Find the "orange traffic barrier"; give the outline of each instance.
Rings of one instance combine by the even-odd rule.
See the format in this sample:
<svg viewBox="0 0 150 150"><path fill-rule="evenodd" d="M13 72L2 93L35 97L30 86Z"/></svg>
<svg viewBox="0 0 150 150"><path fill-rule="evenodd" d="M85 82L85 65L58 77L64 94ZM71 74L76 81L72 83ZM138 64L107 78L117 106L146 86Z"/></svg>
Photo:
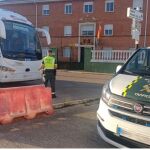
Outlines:
<svg viewBox="0 0 150 150"><path fill-rule="evenodd" d="M15 118L24 116L25 118L30 119L34 118L35 117L37 113L45 112L48 114L52 114L54 110L53 111L52 100L51 90L50 88L46 88L42 85L35 85L33 86L18 87L8 88L1 88L0 91L0 123L4 124L9 123Z"/></svg>

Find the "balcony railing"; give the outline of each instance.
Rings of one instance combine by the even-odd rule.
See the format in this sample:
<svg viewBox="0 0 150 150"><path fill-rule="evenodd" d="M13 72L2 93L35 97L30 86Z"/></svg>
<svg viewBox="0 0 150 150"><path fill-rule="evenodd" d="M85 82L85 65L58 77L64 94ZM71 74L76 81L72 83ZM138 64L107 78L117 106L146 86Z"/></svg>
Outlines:
<svg viewBox="0 0 150 150"><path fill-rule="evenodd" d="M95 50L91 51L92 53L92 57L91 62L105 62L118 63L122 63L126 62L126 60L136 51L134 50Z"/></svg>

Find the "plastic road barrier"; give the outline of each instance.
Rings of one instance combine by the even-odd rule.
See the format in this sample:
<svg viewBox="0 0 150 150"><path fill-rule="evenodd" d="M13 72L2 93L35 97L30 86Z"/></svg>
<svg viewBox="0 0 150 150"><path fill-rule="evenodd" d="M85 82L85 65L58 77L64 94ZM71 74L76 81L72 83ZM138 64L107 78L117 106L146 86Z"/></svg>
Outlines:
<svg viewBox="0 0 150 150"><path fill-rule="evenodd" d="M51 114L52 114L54 110L52 104L52 97L51 90L50 88L46 88L42 85L35 85L33 86L14 87L8 88L0 88L0 123L3 124L9 123L15 118L24 116L25 118L30 119L34 118L35 117L37 113L45 112L50 115Z"/></svg>

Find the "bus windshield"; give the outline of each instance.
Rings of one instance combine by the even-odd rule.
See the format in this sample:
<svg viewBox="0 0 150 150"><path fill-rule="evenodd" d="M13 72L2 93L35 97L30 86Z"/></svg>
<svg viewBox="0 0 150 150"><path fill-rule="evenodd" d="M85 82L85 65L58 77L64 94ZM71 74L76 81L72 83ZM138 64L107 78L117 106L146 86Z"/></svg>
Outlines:
<svg viewBox="0 0 150 150"><path fill-rule="evenodd" d="M34 27L25 24L9 21L4 21L6 32L6 39L1 39L1 45L2 53L3 57L11 59L24 61L27 60L32 61L37 60L41 60L42 58L42 53L41 48L37 34L37 33Z"/></svg>

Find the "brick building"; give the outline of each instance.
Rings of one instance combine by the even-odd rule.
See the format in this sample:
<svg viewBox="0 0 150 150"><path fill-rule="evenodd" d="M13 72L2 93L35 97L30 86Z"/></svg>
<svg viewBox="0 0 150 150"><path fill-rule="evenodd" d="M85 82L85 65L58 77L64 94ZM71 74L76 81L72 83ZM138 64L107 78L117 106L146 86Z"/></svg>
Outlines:
<svg viewBox="0 0 150 150"><path fill-rule="evenodd" d="M107 49L112 50L122 50L131 49L135 48L135 42L131 36L131 29L132 19L127 18L127 7L141 7L139 8L143 13L143 17L140 40L140 46L143 47L145 42L146 46L150 45L150 28L145 28L150 26L150 11L146 14L146 0L84 0L5 0L0 2L0 8L4 8L21 14L25 16L37 27L44 28L50 32L52 40L51 48L57 49L58 53L58 58L59 62L83 62L84 58L84 48L89 47L94 50L103 50ZM43 47L47 47L46 43L44 43L44 37L40 36L42 40ZM98 40L97 38L98 30L100 33ZM146 19L147 21L147 27L146 24Z"/></svg>

